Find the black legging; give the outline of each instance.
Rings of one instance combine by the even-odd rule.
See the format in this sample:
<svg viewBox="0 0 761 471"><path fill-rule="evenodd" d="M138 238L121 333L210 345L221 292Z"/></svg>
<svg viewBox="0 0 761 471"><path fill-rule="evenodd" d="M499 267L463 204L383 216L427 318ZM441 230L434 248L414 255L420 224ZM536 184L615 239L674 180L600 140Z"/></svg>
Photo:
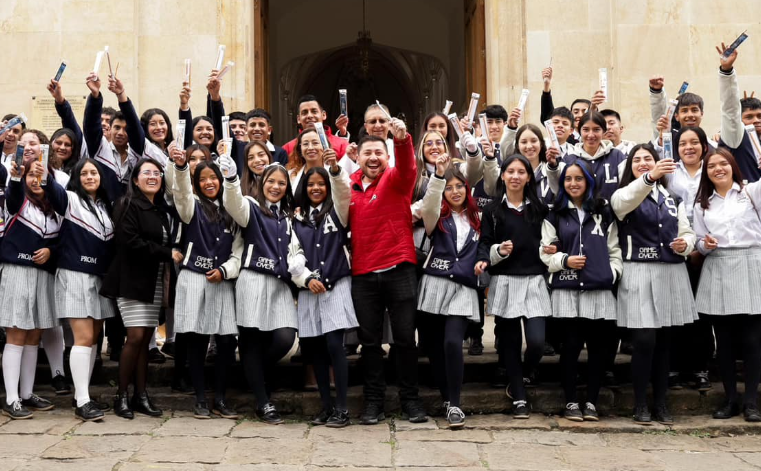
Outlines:
<svg viewBox="0 0 761 471"><path fill-rule="evenodd" d="M525 389L523 385L523 378L531 373L538 365L543 355L545 336L546 319L542 317L528 319L522 318L502 319L498 325L500 336L500 341L504 346L503 355L504 361L511 387L511 394L514 400L526 400ZM527 346L523 360L521 358L524 330Z"/></svg>
<svg viewBox="0 0 761 471"><path fill-rule="evenodd" d="M430 343L429 348L431 364L436 382L439 387L441 395L444 401L449 401L451 406L460 406L460 398L464 371L462 346L469 321L465 316L438 315L431 314L427 316L429 320Z"/></svg>
<svg viewBox="0 0 761 471"><path fill-rule="evenodd" d="M270 401L266 383L270 371L278 361L286 355L293 345L295 338L295 328L282 328L271 331L261 331L256 328L239 327L240 352L247 380L255 395L258 407L262 408Z"/></svg>
<svg viewBox="0 0 761 471"><path fill-rule="evenodd" d="M181 381L187 377L188 360L189 338L193 333L176 333L175 335L174 350L173 384L180 385Z"/></svg>
<svg viewBox="0 0 761 471"><path fill-rule="evenodd" d="M136 394L144 392L146 388L146 380L148 364L148 346L153 335L155 327L127 327L127 338L121 352L119 364L119 380L118 393L127 392L129 385L134 377L134 393Z"/></svg>
<svg viewBox="0 0 761 471"><path fill-rule="evenodd" d="M737 389L735 356L733 352L733 344L742 346L745 391L742 405L752 405L755 409L757 400L757 391L761 374L761 321L761 315L734 315L708 316L713 323L716 339L718 364L724 388L727 401L733 403L737 401Z"/></svg>
<svg viewBox="0 0 761 471"><path fill-rule="evenodd" d="M198 403L206 403L204 367L210 336L195 333L182 334L187 345L190 374ZM224 400L229 369L234 360L235 342L234 335L216 335L217 353L215 357L215 366L214 370L215 380L214 392L216 401Z"/></svg>
<svg viewBox="0 0 761 471"><path fill-rule="evenodd" d="M669 359L671 336L671 328L643 328L641 329L629 329L632 341L633 351L631 362L632 378L635 396L635 405L640 406L647 406L647 386L651 379L653 388L653 403L656 407L660 405L665 405L669 371Z"/></svg>
<svg viewBox="0 0 761 471"><path fill-rule="evenodd" d="M578 365L578 357L586 342L588 353L587 403L597 404L606 362L606 355L611 338L615 335L616 322L607 320L593 320L581 318L558 319L564 333L560 361L562 381L566 400L567 403L578 403L576 384Z"/></svg>
<svg viewBox="0 0 761 471"><path fill-rule="evenodd" d="M344 349L344 330L340 329L317 337L299 338L303 357L305 362L313 365L322 404L324 410L330 411L332 407L330 386L330 375L329 368L332 363L334 371L336 394L335 405L337 410L347 411L348 369L348 363Z"/></svg>

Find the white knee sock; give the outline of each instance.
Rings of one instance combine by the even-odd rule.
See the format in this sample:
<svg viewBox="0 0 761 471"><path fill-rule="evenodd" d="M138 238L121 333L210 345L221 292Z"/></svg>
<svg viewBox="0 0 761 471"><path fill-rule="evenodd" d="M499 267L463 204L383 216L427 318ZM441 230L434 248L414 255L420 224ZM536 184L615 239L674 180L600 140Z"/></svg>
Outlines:
<svg viewBox="0 0 761 471"><path fill-rule="evenodd" d="M91 350L91 354L89 362L89 367L88 384L91 379L93 372L97 355L97 351L98 347L97 343L92 345Z"/></svg>
<svg viewBox="0 0 761 471"><path fill-rule="evenodd" d="M155 328L152 335L149 344L149 350L151 350L155 348L157 348L156 337L157 333Z"/></svg>
<svg viewBox="0 0 761 471"><path fill-rule="evenodd" d="M14 345L6 343L3 351L2 360L2 364L4 384L6 392L6 403L9 405L20 399L18 393L22 355L24 348L23 346Z"/></svg>
<svg viewBox="0 0 761 471"><path fill-rule="evenodd" d="M69 359L71 374L75 389L75 397L77 402L77 406L80 407L90 401L89 392L89 374L90 358L92 355L92 348L83 346L73 346L71 350Z"/></svg>
<svg viewBox="0 0 761 471"><path fill-rule="evenodd" d="M42 334L42 339L43 347L47 356L51 371L51 375L54 377L58 375L65 375L63 361L64 345L63 330L60 326L44 330Z"/></svg>
<svg viewBox="0 0 761 471"><path fill-rule="evenodd" d="M39 345L24 345L21 361L21 368L19 392L20 399L29 399L33 392L34 381L35 379Z"/></svg>

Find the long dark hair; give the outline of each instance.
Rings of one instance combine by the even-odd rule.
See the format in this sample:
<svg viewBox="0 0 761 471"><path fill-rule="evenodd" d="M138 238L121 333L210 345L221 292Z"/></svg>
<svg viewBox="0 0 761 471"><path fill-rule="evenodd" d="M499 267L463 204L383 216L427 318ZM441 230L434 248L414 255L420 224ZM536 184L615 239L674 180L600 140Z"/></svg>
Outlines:
<svg viewBox="0 0 761 471"><path fill-rule="evenodd" d="M241 184L242 191L244 195L251 196L255 198L258 193L258 182L260 179L248 166L248 155L251 149L255 147L259 147L264 150L268 158L268 164L273 163L273 156L267 147L265 142L256 140L248 143L244 148L242 161L243 167L242 171Z"/></svg>
<svg viewBox="0 0 761 471"><path fill-rule="evenodd" d="M516 133L514 147L515 151L519 152L519 141L521 137L524 132L529 131L536 135L540 143L539 160L540 163L546 162L546 153L547 149L542 132L536 125L532 124L525 124L519 128Z"/></svg>
<svg viewBox="0 0 761 471"><path fill-rule="evenodd" d="M159 171L163 173L163 168L158 162L151 158L143 157L135 164L130 175L129 184L126 192L119 200L117 207L115 211L114 224L117 225L121 220L134 199L141 198L147 199L135 182L143 166L147 164L153 164ZM168 211L168 205L165 199L165 188L166 186L164 177L162 176L159 190L154 197L153 204L166 212Z"/></svg>
<svg viewBox="0 0 761 471"><path fill-rule="evenodd" d="M83 158L77 162L73 169L67 186L67 190L74 192L85 204L88 210L93 214L97 214L97 211L92 203L91 198L82 186L81 177L81 173L85 165L89 163L94 166L100 177L100 184L96 191L95 201L102 201L105 205L109 214L112 212L112 205L104 185L104 171L101 165L96 161L90 158Z"/></svg>
<svg viewBox="0 0 761 471"><path fill-rule="evenodd" d="M618 188L623 188L627 186L635 180L632 168L633 159L635 154L640 150L644 150L648 151L656 163L660 160L659 154L650 143L637 144L631 149L627 158L625 166ZM664 177L659 180L658 184L666 188L668 180Z"/></svg>
<svg viewBox="0 0 761 471"><path fill-rule="evenodd" d="M311 201L308 195L308 183L309 179L312 175L317 174L323 178L325 182L327 195L325 200L323 201L321 209L315 218L315 226L319 226L322 222L324 218L333 208L334 204L332 198L332 194L330 180L328 173L323 167L312 167L302 177L295 196L295 206L300 208L306 220L308 220L309 213L311 205Z"/></svg>
<svg viewBox="0 0 761 471"><path fill-rule="evenodd" d="M255 198L259 205L261 211L268 217L274 217L269 208L270 203L265 199L263 188L265 182L272 173L280 172L285 176L286 184L286 194L280 199L280 211L291 217L294 207L294 198L289 176L287 170L281 164L270 164L265 170L259 180L257 188L258 193Z"/></svg>
<svg viewBox="0 0 761 471"><path fill-rule="evenodd" d="M232 230L234 226L233 219L225 209L223 203L223 194L224 190L223 185L224 180L221 172L217 164L212 162L202 161L197 164L192 181L195 194L198 198L202 211L208 220L215 223L222 221L227 229ZM208 199L203 193L200 186L201 172L207 168L213 171L219 182L219 189L215 199Z"/></svg>
<svg viewBox="0 0 761 471"><path fill-rule="evenodd" d="M596 188L593 173L586 162L579 159L563 168L559 177L559 190L553 207L553 211L560 213L569 211L568 204L571 200L566 192L564 183L567 171L571 168L576 167L580 168L585 178L587 187L582 205L583 210L590 213L599 213L606 203L604 199L598 198L595 195Z"/></svg>
<svg viewBox="0 0 761 471"><path fill-rule="evenodd" d="M192 120L191 125L191 136L193 133L193 131L200 121L204 121L208 122L212 127L212 132L213 136L212 141L212 145L209 151L213 153L216 149L216 146L220 136L217 136L216 130L214 128L213 121L210 117L206 116L197 116ZM171 133L171 127L170 130Z"/></svg>
<svg viewBox="0 0 761 471"><path fill-rule="evenodd" d="M708 209L710 205L710 198L715 190L715 186L708 176L708 164L711 157L718 155L725 158L729 164L732 170L732 180L742 188L744 186L743 181L743 176L739 167L733 155L725 147L718 147L712 155L706 158L702 168L700 182L696 196L696 202L700 202L700 207L704 210Z"/></svg>
<svg viewBox="0 0 761 471"><path fill-rule="evenodd" d="M32 204L41 210L46 216L50 217L54 215L55 213L54 209L47 196L44 192L40 195L35 194L27 187L26 180L31 168L31 164L26 164L24 167L24 173L21 179L25 197ZM52 167L48 166L48 179L54 179Z"/></svg>
<svg viewBox="0 0 761 471"><path fill-rule="evenodd" d="M59 137L64 136L68 137L72 144L72 153L70 158L64 162L62 164L61 170L68 174L72 174L72 170L80 159L81 151L81 143L74 131L67 128L60 128L54 132L50 140L51 144L50 155L50 161L57 160L59 159L54 153L52 149L52 143L56 141Z"/></svg>
<svg viewBox="0 0 761 471"><path fill-rule="evenodd" d="M145 134L146 138L163 149L166 149L168 146L174 139L171 120L167 114L162 110L158 108L152 108L145 111L140 118L140 122ZM166 136L162 145L152 140L148 131L149 123L153 116L157 115L157 114L162 116L166 123L167 127L167 131Z"/></svg>
<svg viewBox="0 0 761 471"><path fill-rule="evenodd" d="M538 186L533 168L527 158L519 154L513 154L504 159L500 168L500 176L497 181L496 192L496 198L489 204L485 210L492 212L495 216L495 220L500 218L502 213L502 198L506 193L506 187L502 177L507 169L513 162L518 161L524 165L529 179L523 190L523 200L528 200L529 204L525 205L523 210L527 221L532 224L539 223L545 218L548 210L538 195Z"/></svg>
<svg viewBox="0 0 761 471"><path fill-rule="evenodd" d="M480 226L481 222L478 207L474 198L471 193L471 189L465 177L455 168L450 166L446 171L444 175L445 184L454 178L459 180L464 184L466 189L465 196L464 208L467 212L468 221L470 225L476 232L480 232ZM452 209L444 196L441 205L440 217L438 223L438 228L443 232L448 232L443 224L444 220L450 217L452 213Z"/></svg>
<svg viewBox="0 0 761 471"><path fill-rule="evenodd" d="M450 150L450 159L463 159L456 145L457 134L446 115L441 112L436 111L428 114L424 119L422 128L422 132L427 132L427 128L429 121L435 117L440 117L445 121L447 128L447 136L446 138L447 146Z"/></svg>
<svg viewBox="0 0 761 471"><path fill-rule="evenodd" d="M679 154L679 144L686 132L694 132L697 136L701 146L702 151L701 154L701 160L705 161L705 158L713 153L713 149L711 147L708 143L707 136L705 132L702 128L693 126L689 127L681 128L677 142L675 144L675 151L681 160L681 154Z"/></svg>

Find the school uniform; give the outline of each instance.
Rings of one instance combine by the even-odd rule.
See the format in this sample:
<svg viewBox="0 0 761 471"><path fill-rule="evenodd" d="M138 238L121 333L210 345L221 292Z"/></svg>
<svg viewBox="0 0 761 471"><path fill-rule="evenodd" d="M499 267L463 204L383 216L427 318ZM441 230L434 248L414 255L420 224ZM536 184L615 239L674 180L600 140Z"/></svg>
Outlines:
<svg viewBox="0 0 761 471"><path fill-rule="evenodd" d="M235 304L234 281L240 272L240 259L243 248L243 239L238 227L227 228L223 221L211 221L206 215L198 198L193 195L188 165L175 169L175 185L174 197L175 207L183 224L181 250L183 258L179 265L180 270L177 282L174 310L175 320L175 332L182 333L191 332L206 335L216 334L221 335L237 334ZM210 283L206 278L206 273L217 268L222 273L223 279L220 283Z"/></svg>
<svg viewBox="0 0 761 471"><path fill-rule="evenodd" d="M681 159L676 165L675 172L666 176L668 184L668 190L679 197L683 201L685 214L691 225L693 218L694 205L702 173L702 160L699 168L694 175L690 175Z"/></svg>
<svg viewBox="0 0 761 471"><path fill-rule="evenodd" d="M619 177L623 172L627 156L613 146L611 141L603 140L593 157L584 150L583 143L579 143L574 146L573 151L563 157L562 162L559 162L556 168L547 167L547 177L556 182L558 181L561 172L565 166L570 165L579 160L586 162L595 181L595 187L596 197L602 198L609 201L613 193L619 188Z"/></svg>
<svg viewBox="0 0 761 471"><path fill-rule="evenodd" d="M719 69L719 76L721 111L721 137L719 141L719 145L727 148L735 158L745 181L754 182L761 179L761 170L759 166L761 162L761 150L754 145L742 121L739 87L736 73L734 69L729 72L725 72Z"/></svg>
<svg viewBox="0 0 761 471"><path fill-rule="evenodd" d="M0 326L25 330L46 329L58 326L59 322L55 315L54 278L62 218L54 212L48 215L25 198L22 182L11 180L5 200L6 213L8 217L0 250L0 261L2 261L2 271L0 275L0 300L3 306L0 316ZM35 264L32 260L35 251L42 248L51 249L51 256L47 262L41 265ZM48 192L47 185L44 189Z"/></svg>
<svg viewBox="0 0 761 471"><path fill-rule="evenodd" d="M618 288L617 309L617 324L622 327L641 329L679 326L697 321L697 313L684 260L694 247L695 237L687 219L684 204L679 196L672 194L657 182L651 182L643 176L613 194L611 205L619 221L619 240L623 256L623 274ZM677 237L682 238L688 243L684 252L674 253L669 244Z"/></svg>
<svg viewBox="0 0 761 471"><path fill-rule="evenodd" d="M114 251L114 226L105 202L90 200L92 211L79 195L71 191L65 191L62 186L54 182L48 192L50 201L57 213L63 217L60 241L61 253L59 257L55 279L56 314L59 319L68 318L80 319L89 318L101 320L113 317L115 314L112 301L99 294L104 276L113 257Z"/></svg>

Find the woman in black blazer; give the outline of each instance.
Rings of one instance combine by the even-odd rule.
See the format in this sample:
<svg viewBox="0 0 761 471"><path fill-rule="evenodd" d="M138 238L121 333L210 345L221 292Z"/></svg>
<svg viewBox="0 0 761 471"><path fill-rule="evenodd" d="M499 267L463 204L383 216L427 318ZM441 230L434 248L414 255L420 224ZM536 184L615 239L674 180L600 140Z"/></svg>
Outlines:
<svg viewBox="0 0 761 471"><path fill-rule="evenodd" d="M133 411L153 416L162 416L162 411L153 406L146 392L146 380L148 360L148 345L154 330L158 325L164 290L164 264L172 260L168 207L164 198L165 187L162 170L158 163L150 159L141 159L132 170L130 186L124 197L118 202L114 212L116 253L102 286L101 294L116 299L123 322L127 330L127 340L122 350L120 359L118 392L114 404L114 410L117 415L131 420L134 416ZM133 398L130 404L128 394L128 387L133 377L135 381Z"/></svg>

